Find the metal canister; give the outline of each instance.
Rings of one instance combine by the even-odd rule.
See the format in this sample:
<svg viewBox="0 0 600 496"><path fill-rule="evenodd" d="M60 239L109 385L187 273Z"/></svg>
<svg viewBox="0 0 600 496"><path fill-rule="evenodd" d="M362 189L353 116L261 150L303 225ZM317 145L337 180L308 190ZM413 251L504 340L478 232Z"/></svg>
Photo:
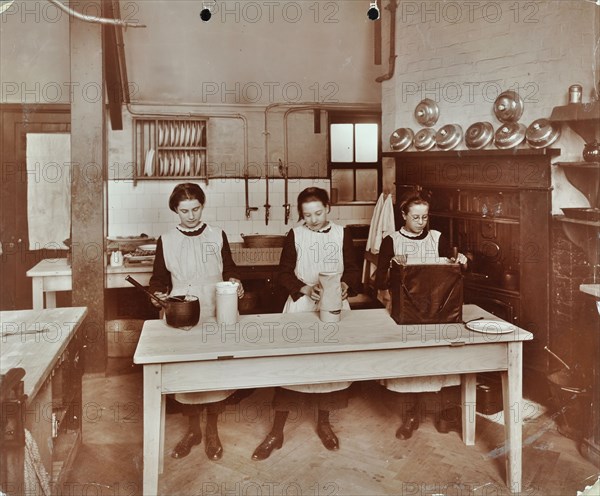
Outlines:
<svg viewBox="0 0 600 496"><path fill-rule="evenodd" d="M569 103L581 103L582 97L582 85L576 84L569 86Z"/></svg>

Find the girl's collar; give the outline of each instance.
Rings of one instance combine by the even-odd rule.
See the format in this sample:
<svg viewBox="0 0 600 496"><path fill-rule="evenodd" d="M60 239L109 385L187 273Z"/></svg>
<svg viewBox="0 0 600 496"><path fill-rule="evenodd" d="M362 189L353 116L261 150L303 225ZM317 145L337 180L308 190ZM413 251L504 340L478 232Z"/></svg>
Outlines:
<svg viewBox="0 0 600 496"><path fill-rule="evenodd" d="M426 227L422 232L418 234L410 232L403 227L405 226L401 227L399 231L401 235L402 235L409 238L418 238L423 237L427 234L428 230Z"/></svg>
<svg viewBox="0 0 600 496"><path fill-rule="evenodd" d="M311 229L305 222L304 225L308 230L309 230L313 232L324 233L326 233L330 231L332 226L331 222L327 221L327 225L318 230Z"/></svg>
<svg viewBox="0 0 600 496"><path fill-rule="evenodd" d="M203 230L206 226L205 222L201 222L197 227L193 228L187 228L177 224L176 228L180 231L184 233L196 233Z"/></svg>

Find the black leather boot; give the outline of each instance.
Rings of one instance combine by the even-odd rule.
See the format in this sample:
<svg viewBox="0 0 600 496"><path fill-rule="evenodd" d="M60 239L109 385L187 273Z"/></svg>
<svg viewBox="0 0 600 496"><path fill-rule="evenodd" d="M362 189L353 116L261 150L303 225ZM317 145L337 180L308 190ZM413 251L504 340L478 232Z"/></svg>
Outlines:
<svg viewBox="0 0 600 496"><path fill-rule="evenodd" d="M402 423L396 432L396 437L399 439L406 440L411 438L414 431L418 429L420 421L420 403L418 395L415 393L405 393L403 398L404 402L402 409Z"/></svg>
<svg viewBox="0 0 600 496"><path fill-rule="evenodd" d="M200 432L195 432L189 429L184 436L177 444L171 454L172 457L178 459L185 457L189 454L193 446L200 444L202 439L202 436Z"/></svg>
<svg viewBox="0 0 600 496"><path fill-rule="evenodd" d="M283 433L277 434L269 433L263 441L255 450L252 456L252 460L264 460L268 458L271 454L273 450L281 448L284 440Z"/></svg>

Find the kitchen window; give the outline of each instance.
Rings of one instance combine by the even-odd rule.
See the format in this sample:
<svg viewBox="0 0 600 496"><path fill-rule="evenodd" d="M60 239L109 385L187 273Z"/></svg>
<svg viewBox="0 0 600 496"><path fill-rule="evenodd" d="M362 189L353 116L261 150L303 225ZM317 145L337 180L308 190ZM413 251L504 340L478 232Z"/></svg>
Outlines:
<svg viewBox="0 0 600 496"><path fill-rule="evenodd" d="M329 116L329 143L328 163L331 182L331 200L333 204L361 203L366 204L375 203L381 190L381 114L334 113Z"/></svg>

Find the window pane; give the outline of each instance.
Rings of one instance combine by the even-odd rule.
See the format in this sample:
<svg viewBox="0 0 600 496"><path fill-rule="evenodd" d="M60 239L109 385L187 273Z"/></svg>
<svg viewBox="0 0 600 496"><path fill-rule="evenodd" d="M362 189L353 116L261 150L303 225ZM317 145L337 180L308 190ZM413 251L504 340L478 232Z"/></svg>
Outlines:
<svg viewBox="0 0 600 496"><path fill-rule="evenodd" d="M356 124L355 127L356 153L356 162L377 162L378 158L378 124Z"/></svg>
<svg viewBox="0 0 600 496"><path fill-rule="evenodd" d="M331 192L332 202L336 203L339 202L345 202L354 201L353 197L354 193L353 189L354 177L352 169L332 169Z"/></svg>
<svg viewBox="0 0 600 496"><path fill-rule="evenodd" d="M377 201L377 169L356 169L356 180L357 184L356 191L357 201Z"/></svg>
<svg viewBox="0 0 600 496"><path fill-rule="evenodd" d="M353 124L331 124L330 128L331 148L331 162L353 162L353 149L354 145L353 138Z"/></svg>

